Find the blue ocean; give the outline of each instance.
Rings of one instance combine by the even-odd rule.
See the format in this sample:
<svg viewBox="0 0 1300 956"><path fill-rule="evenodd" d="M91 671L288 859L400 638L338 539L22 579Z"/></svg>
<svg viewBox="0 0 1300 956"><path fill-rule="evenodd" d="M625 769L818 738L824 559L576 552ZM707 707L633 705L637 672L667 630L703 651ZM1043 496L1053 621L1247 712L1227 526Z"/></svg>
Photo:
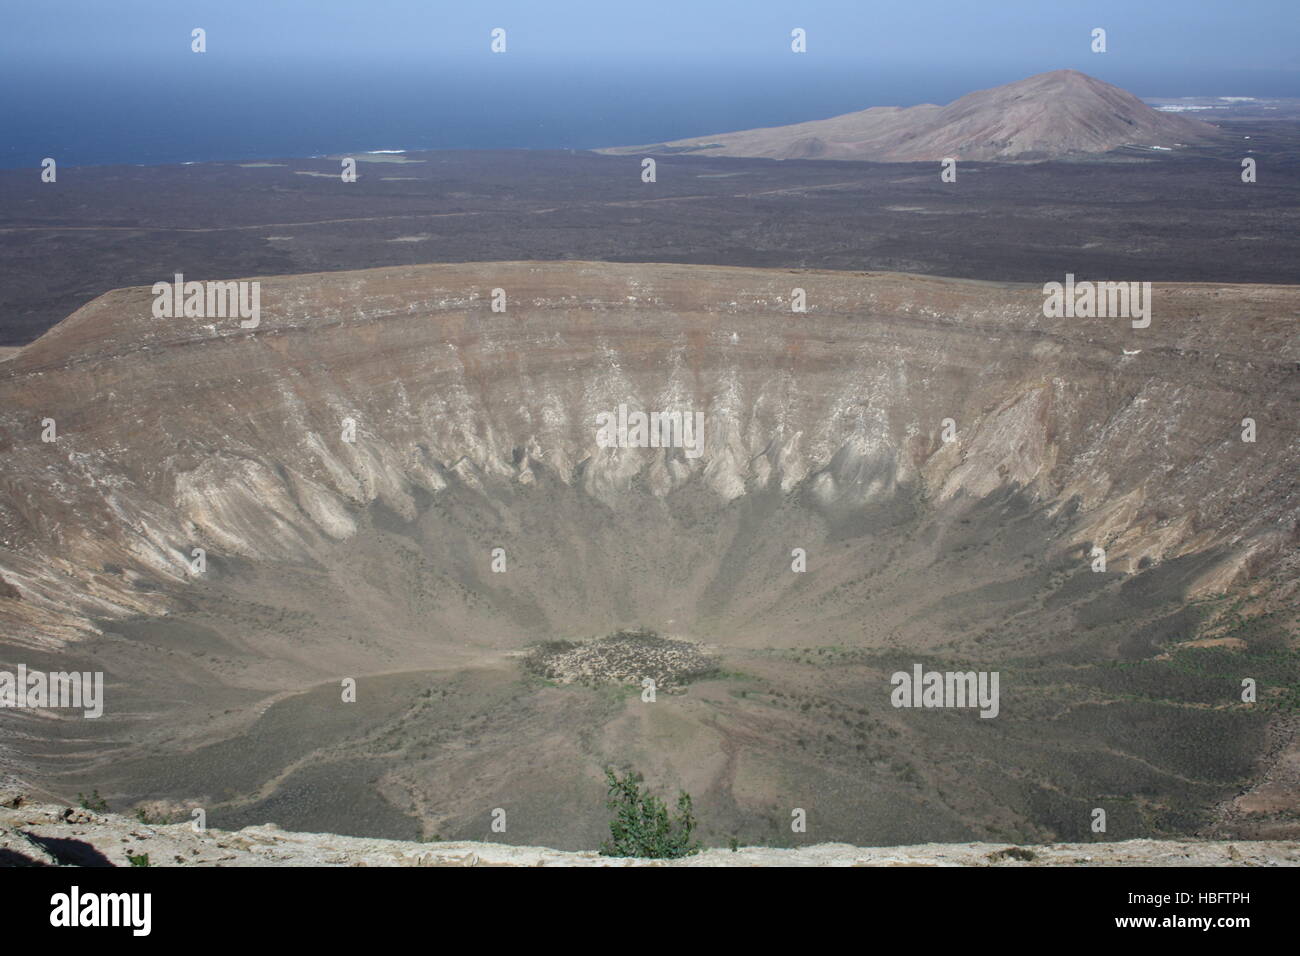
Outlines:
<svg viewBox="0 0 1300 956"><path fill-rule="evenodd" d="M409 66L269 60L235 67L218 56L178 58L155 65L114 61L53 70L0 68L0 168L37 167L44 156L55 156L61 165L152 164L310 156L365 149L588 148L643 143L827 117L872 106L948 102L972 90L998 85L1061 65L1048 61L1021 66L914 70L825 62L792 56L728 68L706 58L657 62L557 61L513 54ZM1114 70L1097 74L1142 96L1197 95L1298 95L1265 77L1247 74L1207 77L1203 72L1164 78L1160 83Z"/></svg>

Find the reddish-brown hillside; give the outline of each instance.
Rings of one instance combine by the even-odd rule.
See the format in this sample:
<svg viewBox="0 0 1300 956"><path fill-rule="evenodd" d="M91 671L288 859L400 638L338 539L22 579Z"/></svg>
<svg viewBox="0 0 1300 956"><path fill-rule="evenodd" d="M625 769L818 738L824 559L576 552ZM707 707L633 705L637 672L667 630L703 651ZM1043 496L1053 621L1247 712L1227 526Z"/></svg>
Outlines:
<svg viewBox="0 0 1300 956"><path fill-rule="evenodd" d="M1105 152L1127 144L1170 148L1215 139L1217 128L1200 121L1155 110L1129 92L1074 70L1057 70L990 89L973 92L944 107L928 104L908 108L876 107L823 120L686 139L651 147L623 147L606 150L613 153L668 151L704 153L708 155L786 159L828 159L891 162L936 161L944 159L1029 161Z"/></svg>

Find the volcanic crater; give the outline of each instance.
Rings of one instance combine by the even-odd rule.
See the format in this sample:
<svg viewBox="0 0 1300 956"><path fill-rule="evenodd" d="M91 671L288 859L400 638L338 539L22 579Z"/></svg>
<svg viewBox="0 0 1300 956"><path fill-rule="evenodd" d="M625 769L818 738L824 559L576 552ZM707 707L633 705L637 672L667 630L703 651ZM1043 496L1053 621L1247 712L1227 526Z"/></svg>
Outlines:
<svg viewBox="0 0 1300 956"><path fill-rule="evenodd" d="M92 722L52 712L4 714L5 780L61 798L96 787L113 806L205 807L213 827L273 822L292 829L399 838L486 838L572 849L596 846L604 834L602 768L631 766L666 789L691 791L706 839L790 845L790 808L806 808L815 842L1089 841L1092 809L1108 809L1107 839L1200 834L1295 835L1295 800L1246 808L1238 795L1265 785L1295 741L1288 717L1300 701L1295 636L1300 291L1283 285L1155 284L1150 328L1111 318L1045 318L1041 288L910 275L581 262L491 262L261 278L262 322L153 318L148 286L105 293L0 365L0 659L50 669L106 672L106 715ZM520 663L528 648L638 627L710 647L719 667L651 703L616 683L549 680ZM1000 716L891 708L889 675L914 667L1000 672ZM703 450L600 447L596 417L620 407L704 415ZM509 834L488 833L495 807L510 812ZM1259 680L1259 702L1240 702L1241 678ZM791 312L794 289L806 291L807 312Z"/></svg>

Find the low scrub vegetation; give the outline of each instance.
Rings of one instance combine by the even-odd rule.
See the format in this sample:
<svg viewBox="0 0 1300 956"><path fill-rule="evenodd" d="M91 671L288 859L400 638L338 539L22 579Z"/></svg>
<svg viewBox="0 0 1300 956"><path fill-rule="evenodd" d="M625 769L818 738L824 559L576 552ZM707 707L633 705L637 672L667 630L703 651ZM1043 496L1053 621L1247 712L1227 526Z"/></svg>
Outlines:
<svg viewBox="0 0 1300 956"><path fill-rule="evenodd" d="M621 778L611 769L607 769L608 807L616 813L610 824L611 839L601 845L601 855L661 859L681 858L699 852L701 845L692 839L696 821L693 814L691 797L683 791L678 794L676 817L672 817L663 801L642 789L640 775L629 772Z"/></svg>

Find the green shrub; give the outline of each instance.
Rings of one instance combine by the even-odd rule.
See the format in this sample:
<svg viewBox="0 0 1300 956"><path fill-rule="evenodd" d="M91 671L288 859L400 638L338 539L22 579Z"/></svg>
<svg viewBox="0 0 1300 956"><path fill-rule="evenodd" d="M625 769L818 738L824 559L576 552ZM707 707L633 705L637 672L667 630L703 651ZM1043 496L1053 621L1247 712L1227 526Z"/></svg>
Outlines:
<svg viewBox="0 0 1300 956"><path fill-rule="evenodd" d="M696 825L692 810L691 797L683 791L678 794L676 818L670 818L668 809L662 800L642 790L640 775L630 772L620 780L612 769L606 769L606 778L608 789L607 806L616 813L610 824L611 839L600 847L601 855L663 859L681 858L698 852L701 846L691 838Z"/></svg>
<svg viewBox="0 0 1300 956"><path fill-rule="evenodd" d="M78 795L79 804L81 808L98 813L107 813L109 809L106 801L102 798L97 789L94 789L90 798L80 792Z"/></svg>

